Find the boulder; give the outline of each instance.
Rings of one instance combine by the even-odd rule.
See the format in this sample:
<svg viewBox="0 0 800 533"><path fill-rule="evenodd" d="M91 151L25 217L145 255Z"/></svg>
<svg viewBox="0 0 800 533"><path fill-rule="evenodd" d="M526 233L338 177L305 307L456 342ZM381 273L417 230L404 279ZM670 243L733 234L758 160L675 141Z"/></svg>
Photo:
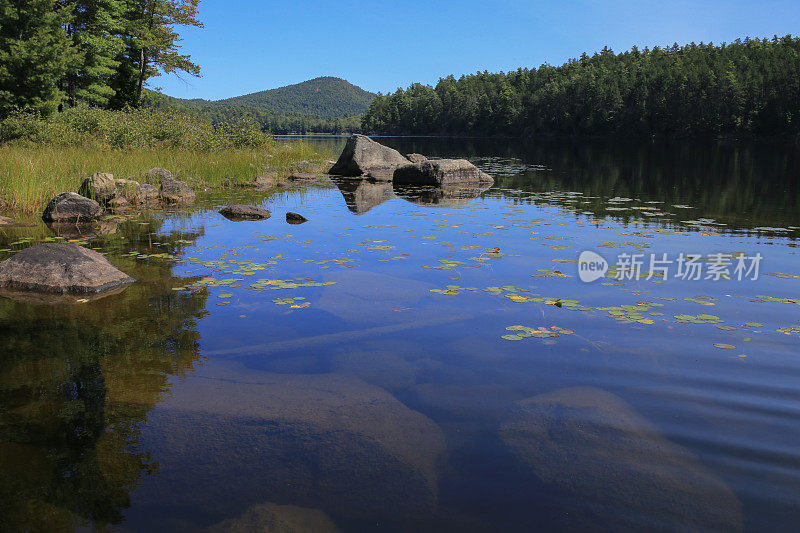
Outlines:
<svg viewBox="0 0 800 533"><path fill-rule="evenodd" d="M227 206L218 211L225 217L232 220L265 220L271 217L270 212L255 206L237 204L233 205Z"/></svg>
<svg viewBox="0 0 800 533"><path fill-rule="evenodd" d="M286 221L291 224L300 224L304 223L308 221L308 219L301 215L297 213L291 212L286 212Z"/></svg>
<svg viewBox="0 0 800 533"><path fill-rule="evenodd" d="M395 170L400 166L409 164L408 160L401 155L398 151L382 145L363 135L353 135L349 139L336 164L330 169L329 173L335 175L354 177L360 176L386 180L391 180Z"/></svg>
<svg viewBox="0 0 800 533"><path fill-rule="evenodd" d="M138 182L133 180L123 179L115 179L114 181L117 192L117 197L124 197L129 199L136 197L138 188L142 185Z"/></svg>
<svg viewBox="0 0 800 533"><path fill-rule="evenodd" d="M253 506L240 516L225 521L206 529L206 533L305 533L309 532L320 533L336 533L340 531L324 511L288 505L279 505L272 503L267 503Z"/></svg>
<svg viewBox="0 0 800 533"><path fill-rule="evenodd" d="M249 368L215 364L194 375L149 413L142 431L142 444L158 451L159 472L138 489L137 501L165 512L200 505L210 518L240 513L242 507L265 502L287 502L354 518L405 517L434 513L438 498L438 472L446 449L443 431L427 417L406 407L384 390L367 384L355 377L330 374L305 375L268 373Z"/></svg>
<svg viewBox="0 0 800 533"><path fill-rule="evenodd" d="M149 181L156 181L160 182L164 180L172 179L172 174L169 170L161 168L153 168L148 171L146 175Z"/></svg>
<svg viewBox="0 0 800 533"><path fill-rule="evenodd" d="M102 204L105 204L117 196L117 190L115 180L113 174L103 173L96 173L83 181L79 189L79 194L87 198L90 198Z"/></svg>
<svg viewBox="0 0 800 533"><path fill-rule="evenodd" d="M139 203L144 203L153 202L157 200L159 196L159 191L158 187L148 184L142 184L137 187L135 195Z"/></svg>
<svg viewBox="0 0 800 533"><path fill-rule="evenodd" d="M33 246L19 252L0 264L0 287L13 290L22 290L46 293L62 294L69 293L100 293L135 282L135 280L117 269L102 255L94 251L74 244L56 243L46 243Z"/></svg>
<svg viewBox="0 0 800 533"><path fill-rule="evenodd" d="M342 195L349 210L356 214L363 214L369 211L373 208L387 201L395 198L391 182L376 182L366 179L347 179L337 178L335 182Z"/></svg>
<svg viewBox="0 0 800 533"><path fill-rule="evenodd" d="M463 159L438 159L424 161L420 163L412 163L399 167L394 173L394 183L400 185L427 186L439 186L455 183L493 184L493 178L476 167L468 161Z"/></svg>
<svg viewBox="0 0 800 533"><path fill-rule="evenodd" d="M412 154L407 154L406 157L411 163L421 163L429 160L426 156L416 153L410 153Z"/></svg>
<svg viewBox="0 0 800 533"><path fill-rule="evenodd" d="M196 196L193 190L185 182L169 178L165 178L160 181L160 189L159 194L163 201L169 204L187 204L191 203L195 200Z"/></svg>
<svg viewBox="0 0 800 533"><path fill-rule="evenodd" d="M741 505L732 491L703 466L688 450L668 441L658 430L617 396L596 388L569 388L519 401L516 409L500 426L500 437L518 460L541 481L581 500L605 518L616 522L616 529L691 531L740 531L742 527Z"/></svg>
<svg viewBox="0 0 800 533"><path fill-rule="evenodd" d="M50 201L44 211L42 218L45 222L71 222L90 221L96 219L101 215L102 211L100 204L96 201L82 196L73 192L66 192L60 194Z"/></svg>

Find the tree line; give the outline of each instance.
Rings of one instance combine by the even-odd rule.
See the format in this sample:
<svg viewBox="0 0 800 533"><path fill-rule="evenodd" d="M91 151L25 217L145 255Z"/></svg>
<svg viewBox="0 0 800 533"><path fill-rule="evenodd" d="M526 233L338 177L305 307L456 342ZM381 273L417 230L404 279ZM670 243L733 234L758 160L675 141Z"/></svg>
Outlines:
<svg viewBox="0 0 800 533"><path fill-rule="evenodd" d="M0 119L18 111L47 115L58 109L84 104L114 109L139 105L147 80L164 73L183 72L196 77L201 70L189 56L181 53L176 26L203 26L196 16L200 0L0 0Z"/></svg>
<svg viewBox="0 0 800 533"><path fill-rule="evenodd" d="M797 135L800 131L800 37L785 36L768 39L746 39L723 45L705 44L637 49L617 54L607 48L591 56L585 54L560 66L543 65L537 69L521 69L506 73L480 73L456 78L452 76L440 79L435 87L418 84L375 98L362 121L362 129L367 132L401 134L507 135L604 135L608 134L677 136L684 135Z"/></svg>

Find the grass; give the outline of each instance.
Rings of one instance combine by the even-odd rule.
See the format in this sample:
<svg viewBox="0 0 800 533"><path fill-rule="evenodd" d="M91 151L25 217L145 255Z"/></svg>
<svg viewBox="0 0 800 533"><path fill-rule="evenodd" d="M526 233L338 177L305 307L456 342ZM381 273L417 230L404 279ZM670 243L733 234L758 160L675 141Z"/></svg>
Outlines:
<svg viewBox="0 0 800 533"><path fill-rule="evenodd" d="M334 155L321 153L302 141L280 144L273 141L264 146L205 150L191 150L168 147L151 147L139 149L120 149L74 146L38 146L26 144L0 147L0 205L4 211L31 213L39 211L57 194L67 191L77 191L83 179L96 172L110 172L117 178L133 179L145 183L145 174L151 167L167 168L192 187L223 187L250 182L257 176L273 172L288 172L299 160L322 165Z"/></svg>

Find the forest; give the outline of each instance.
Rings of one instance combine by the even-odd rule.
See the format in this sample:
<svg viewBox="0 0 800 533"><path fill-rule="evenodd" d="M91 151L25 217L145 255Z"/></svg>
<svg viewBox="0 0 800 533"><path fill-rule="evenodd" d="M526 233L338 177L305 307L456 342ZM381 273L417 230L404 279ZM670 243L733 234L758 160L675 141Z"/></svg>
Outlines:
<svg viewBox="0 0 800 533"><path fill-rule="evenodd" d="M376 97L362 120L362 130L373 133L422 135L427 134L490 136L586 135L665 136L748 136L797 135L800 131L800 37L785 36L768 39L746 39L727 44L692 44L629 50L618 54L607 48L591 56L585 54L560 66L545 64L538 68L496 73L481 72L466 76L441 78L435 87L417 83L393 93Z"/></svg>

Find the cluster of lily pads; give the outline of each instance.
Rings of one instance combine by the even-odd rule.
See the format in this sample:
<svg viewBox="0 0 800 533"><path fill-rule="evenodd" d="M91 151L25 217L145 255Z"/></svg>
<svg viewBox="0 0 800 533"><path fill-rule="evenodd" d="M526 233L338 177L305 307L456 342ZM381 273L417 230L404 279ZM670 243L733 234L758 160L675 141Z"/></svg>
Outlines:
<svg viewBox="0 0 800 533"><path fill-rule="evenodd" d="M518 341L527 338L532 338L545 339L558 337L561 335L571 335L575 333L573 329L561 328L555 325L548 328L543 326L537 327L518 325L507 326L506 330L515 333L503 335L501 338L509 341Z"/></svg>

